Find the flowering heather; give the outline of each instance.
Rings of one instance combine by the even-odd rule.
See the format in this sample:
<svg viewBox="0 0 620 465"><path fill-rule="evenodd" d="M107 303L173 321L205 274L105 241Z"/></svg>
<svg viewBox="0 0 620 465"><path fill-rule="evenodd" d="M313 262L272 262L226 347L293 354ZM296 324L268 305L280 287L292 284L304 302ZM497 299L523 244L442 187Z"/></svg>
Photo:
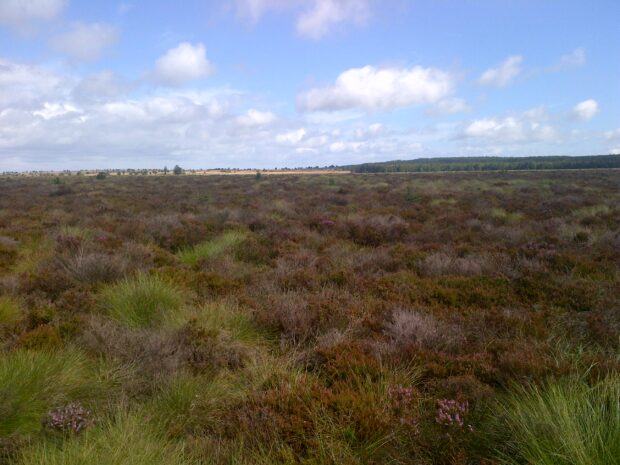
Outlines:
<svg viewBox="0 0 620 465"><path fill-rule="evenodd" d="M470 424L465 425L465 418L469 411L469 405L467 401L460 401L448 399L439 399L437 402L437 411L435 420L438 424L449 427L453 427L461 429L466 428L471 431L474 429Z"/></svg>
<svg viewBox="0 0 620 465"><path fill-rule="evenodd" d="M415 434L419 433L419 422L411 412L414 400L418 393L416 389L412 387L407 387L400 385L393 385L388 388L388 395L391 401L396 414L399 418L401 424L412 429Z"/></svg>
<svg viewBox="0 0 620 465"><path fill-rule="evenodd" d="M48 413L47 424L50 428L61 431L78 433L93 424L91 412L77 403L72 403L63 407L57 408Z"/></svg>

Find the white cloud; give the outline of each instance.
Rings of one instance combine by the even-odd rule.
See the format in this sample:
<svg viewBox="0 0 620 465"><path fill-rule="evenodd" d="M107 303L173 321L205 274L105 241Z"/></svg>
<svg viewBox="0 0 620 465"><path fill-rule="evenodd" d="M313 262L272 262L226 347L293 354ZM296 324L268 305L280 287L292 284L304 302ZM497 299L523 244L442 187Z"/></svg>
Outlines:
<svg viewBox="0 0 620 465"><path fill-rule="evenodd" d="M529 110L520 115L501 118L487 118L477 119L468 124L463 131L463 136L467 138L477 138L495 141L510 142L519 142L524 143L538 141L549 141L554 140L557 136L556 130L551 126L542 122L546 118L539 108Z"/></svg>
<svg viewBox="0 0 620 465"><path fill-rule="evenodd" d="M276 121L276 115L271 112L264 112L254 109L250 109L245 114L238 117L237 120L241 125L246 126L258 126L267 125L272 123Z"/></svg>
<svg viewBox="0 0 620 465"><path fill-rule="evenodd" d="M158 82L167 85L180 85L190 81L203 79L212 74L214 68L208 60L206 56L206 47L200 43L194 45L190 43L182 42L175 48L168 50L166 54L162 56L156 61L155 70L155 77Z"/></svg>
<svg viewBox="0 0 620 465"><path fill-rule="evenodd" d="M19 30L26 30L30 28L32 24L41 21L49 21L55 19L62 11L66 4L66 0L0 0L0 23Z"/></svg>
<svg viewBox="0 0 620 465"><path fill-rule="evenodd" d="M109 70L88 76L81 80L73 90L72 93L74 97L79 100L103 100L117 97L124 94L130 90L131 85L115 73Z"/></svg>
<svg viewBox="0 0 620 465"><path fill-rule="evenodd" d="M38 67L24 64L16 63L6 60L0 59L0 109L11 107L28 109L40 104L43 101L51 97L55 97L62 94L66 91L66 79L59 76L51 71Z"/></svg>
<svg viewBox="0 0 620 465"><path fill-rule="evenodd" d="M356 108L360 108L371 111L386 110L413 105L436 103L451 93L454 87L454 79L449 73L433 68L425 68L418 66L409 69L391 68L378 68L371 66L366 66L362 68L356 68L345 71L338 77L334 85L321 88L312 89L299 95L297 99L297 107L303 111L335 111Z"/></svg>
<svg viewBox="0 0 620 465"><path fill-rule="evenodd" d="M620 140L620 128L618 128L614 130L606 131L604 135L605 135L606 139L611 140Z"/></svg>
<svg viewBox="0 0 620 465"><path fill-rule="evenodd" d="M351 22L358 24L363 24L370 16L370 6L368 0L315 0L310 9L302 13L298 18L296 24L297 31L301 36L312 39L320 39L328 33L340 23Z"/></svg>
<svg viewBox="0 0 620 465"><path fill-rule="evenodd" d="M110 47L117 43L120 34L117 28L110 25L98 23L87 24L83 23L75 23L70 30L52 38L50 43L53 49L59 52L67 55L73 59L80 61L94 61L99 59L105 49Z"/></svg>
<svg viewBox="0 0 620 465"><path fill-rule="evenodd" d="M579 47L569 54L563 55L560 59L559 66L560 68L573 67L577 67L585 65L586 61L586 53L585 48Z"/></svg>
<svg viewBox="0 0 620 465"><path fill-rule="evenodd" d="M470 110L469 106L465 100L461 98L449 98L438 101L434 106L429 112L434 115L445 115L466 112Z"/></svg>
<svg viewBox="0 0 620 465"><path fill-rule="evenodd" d="M70 103L51 103L45 102L42 109L37 110L32 113L35 115L40 116L45 119L49 119L65 115L71 113L82 113L79 109Z"/></svg>
<svg viewBox="0 0 620 465"><path fill-rule="evenodd" d="M581 120L586 121L591 119L597 114L599 110L599 106L596 100L588 99L577 104L573 109L573 116Z"/></svg>
<svg viewBox="0 0 620 465"><path fill-rule="evenodd" d="M282 10L297 6L303 2L299 0L235 0L237 14L242 17L249 19L251 22L255 23L261 19L264 14L271 10Z"/></svg>
<svg viewBox="0 0 620 465"><path fill-rule="evenodd" d="M357 128L354 132L355 137L358 139L364 139L377 137L385 131L385 126L379 123L374 123L366 127L361 128Z"/></svg>
<svg viewBox="0 0 620 465"><path fill-rule="evenodd" d="M508 85L517 76L521 73L521 64L523 60L523 56L515 55L509 57L496 68L491 68L485 71L477 81L482 85L501 87Z"/></svg>
<svg viewBox="0 0 620 465"><path fill-rule="evenodd" d="M297 13L295 23L297 33L304 38L313 39L320 39L343 24L350 23L360 25L365 23L371 16L370 0L236 0L235 4L238 15L256 23L269 11L278 11L293 10Z"/></svg>
<svg viewBox="0 0 620 465"><path fill-rule="evenodd" d="M298 128L300 129L279 134L275 138L278 143L282 144L286 144L293 145L297 144L303 140L307 133L307 130L304 128Z"/></svg>

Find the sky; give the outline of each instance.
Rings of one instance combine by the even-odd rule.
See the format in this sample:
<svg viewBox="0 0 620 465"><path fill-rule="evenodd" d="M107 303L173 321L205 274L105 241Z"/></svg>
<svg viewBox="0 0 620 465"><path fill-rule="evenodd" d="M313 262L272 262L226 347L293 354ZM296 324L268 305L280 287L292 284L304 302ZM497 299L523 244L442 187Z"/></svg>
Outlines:
<svg viewBox="0 0 620 465"><path fill-rule="evenodd" d="M177 164L185 168L255 168L323 166L426 157L620 154L620 0L131 0L0 0L0 171L170 167Z"/></svg>

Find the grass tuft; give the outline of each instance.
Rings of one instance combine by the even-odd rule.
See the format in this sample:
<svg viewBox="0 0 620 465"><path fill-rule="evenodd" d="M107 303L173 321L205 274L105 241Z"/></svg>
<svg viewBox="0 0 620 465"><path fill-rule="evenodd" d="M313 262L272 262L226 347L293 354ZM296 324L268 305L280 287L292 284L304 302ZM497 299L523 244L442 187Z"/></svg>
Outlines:
<svg viewBox="0 0 620 465"><path fill-rule="evenodd" d="M204 259L213 258L220 256L232 250L246 239L246 233L239 231L229 231L209 241L203 242L191 248L181 250L177 255L180 261L188 265L193 265Z"/></svg>
<svg viewBox="0 0 620 465"><path fill-rule="evenodd" d="M19 350L0 357L0 438L34 433L40 430L42 420L49 409L71 401L88 399L96 392L95 377L84 355L76 350L67 350L55 352Z"/></svg>
<svg viewBox="0 0 620 465"><path fill-rule="evenodd" d="M104 289L101 295L103 308L112 318L131 327L149 327L158 326L175 317L181 309L183 298L182 292L177 288L157 276L141 274L133 278L128 279Z"/></svg>
<svg viewBox="0 0 620 465"><path fill-rule="evenodd" d="M49 442L39 442L24 450L20 458L20 463L26 465L81 465L85 464L96 465L177 465L193 463L185 457L181 444L174 444L167 440L143 418L137 414L119 414L117 418L100 423L95 427L86 431L80 436L67 440L59 445Z"/></svg>
<svg viewBox="0 0 620 465"><path fill-rule="evenodd" d="M0 325L5 326L11 326L18 322L21 316L20 308L17 302L13 299L7 296L0 296Z"/></svg>
<svg viewBox="0 0 620 465"><path fill-rule="evenodd" d="M525 463L533 465L608 465L620 463L620 376L613 374L590 387L583 379L576 379L551 382L542 387L521 388L500 404L501 427L506 429L509 434L508 450L502 452L502 463L509 465Z"/></svg>

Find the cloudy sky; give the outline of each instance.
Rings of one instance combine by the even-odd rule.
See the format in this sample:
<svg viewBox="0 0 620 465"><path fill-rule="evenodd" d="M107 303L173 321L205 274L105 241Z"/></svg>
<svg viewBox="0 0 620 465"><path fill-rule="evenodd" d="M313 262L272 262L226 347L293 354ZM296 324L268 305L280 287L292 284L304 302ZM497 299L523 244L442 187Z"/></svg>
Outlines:
<svg viewBox="0 0 620 465"><path fill-rule="evenodd" d="M184 167L297 167L438 156L586 154L620 153L620 2L616 0L126 0L0 0L0 170L163 167L178 164Z"/></svg>

